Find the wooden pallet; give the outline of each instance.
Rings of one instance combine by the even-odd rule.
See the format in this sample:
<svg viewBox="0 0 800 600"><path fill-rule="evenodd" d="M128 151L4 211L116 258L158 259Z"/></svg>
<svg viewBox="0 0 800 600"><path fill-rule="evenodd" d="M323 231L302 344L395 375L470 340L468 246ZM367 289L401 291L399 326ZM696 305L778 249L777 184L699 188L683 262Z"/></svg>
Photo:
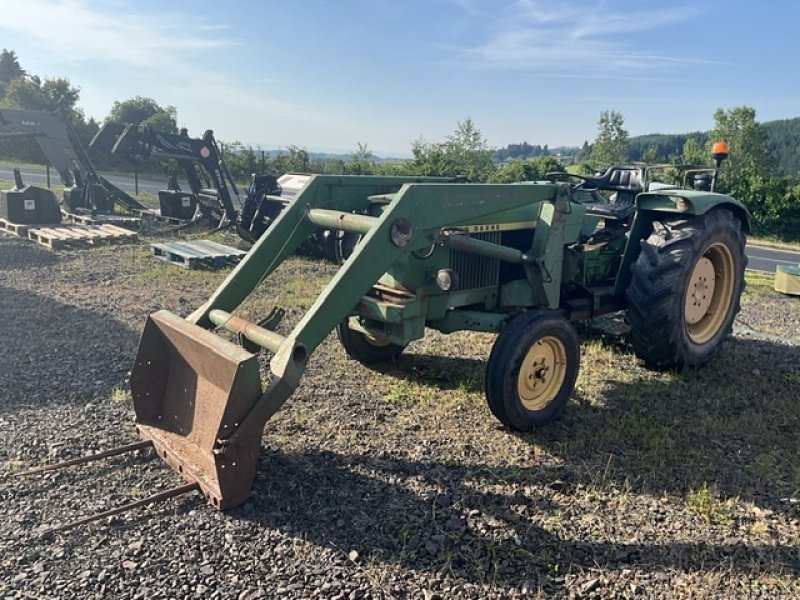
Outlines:
<svg viewBox="0 0 800 600"><path fill-rule="evenodd" d="M59 225L48 227L38 226L27 230L28 238L53 250L95 246L104 244L135 242L138 238L136 233L118 226L109 224L99 225L73 225Z"/></svg>
<svg viewBox="0 0 800 600"><path fill-rule="evenodd" d="M142 218L112 214L78 214L69 212L62 210L62 215L66 221L83 225L113 225L131 230L136 230L140 229Z"/></svg>
<svg viewBox="0 0 800 600"><path fill-rule="evenodd" d="M7 233L21 237L27 237L27 233L28 229L36 225L19 224L8 221L4 219L0 219L0 230L7 232Z"/></svg>
<svg viewBox="0 0 800 600"><path fill-rule="evenodd" d="M230 264L236 264L247 252L208 240L192 240L194 241L155 243L151 244L151 251L156 258L189 269L194 269L202 267L207 267L218 269Z"/></svg>

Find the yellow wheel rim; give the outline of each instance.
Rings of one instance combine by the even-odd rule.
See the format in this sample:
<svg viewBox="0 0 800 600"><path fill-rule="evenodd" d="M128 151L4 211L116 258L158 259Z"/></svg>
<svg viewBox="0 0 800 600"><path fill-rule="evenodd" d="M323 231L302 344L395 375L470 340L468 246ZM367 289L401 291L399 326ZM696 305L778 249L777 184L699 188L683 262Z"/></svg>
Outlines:
<svg viewBox="0 0 800 600"><path fill-rule="evenodd" d="M555 337L547 336L537 341L528 351L522 363L518 378L518 394L525 408L533 411L543 409L556 398L566 378L567 364L566 349L562 341Z"/></svg>
<svg viewBox="0 0 800 600"><path fill-rule="evenodd" d="M720 242L711 245L697 261L689 278L685 296L684 315L688 336L693 342L699 344L706 343L718 333L724 322L732 301L734 285L734 260L729 248Z"/></svg>

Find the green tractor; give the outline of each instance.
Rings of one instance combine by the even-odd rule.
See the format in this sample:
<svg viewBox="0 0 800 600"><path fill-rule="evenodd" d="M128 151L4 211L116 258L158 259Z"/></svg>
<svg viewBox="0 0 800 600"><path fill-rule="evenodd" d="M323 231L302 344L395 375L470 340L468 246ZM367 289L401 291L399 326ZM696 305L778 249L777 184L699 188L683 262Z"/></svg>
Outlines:
<svg viewBox="0 0 800 600"><path fill-rule="evenodd" d="M555 418L574 389L580 361L579 339L573 323L615 311L625 310L635 353L656 369L702 366L717 355L738 310L746 260L744 251L750 216L740 201L713 191L720 163L727 155L727 147L715 145L716 167L685 169L682 183L672 186L653 184L654 167L616 166L592 177L517 184L474 184L399 177L312 176L207 302L185 319L164 310L151 314L147 321L130 379L139 432L181 476L200 490L220 510L242 503L249 495L265 423L294 392L313 352L334 329L347 355L366 365L393 360L430 328L446 333L466 330L498 333L486 367L485 388L489 409L504 425L527 432ZM276 332L281 310L256 325L233 312L310 234L322 229L358 234L361 241L299 323L285 336ZM264 348L269 354L270 374L262 381L257 353ZM214 334L215 327L239 335L240 345Z"/></svg>

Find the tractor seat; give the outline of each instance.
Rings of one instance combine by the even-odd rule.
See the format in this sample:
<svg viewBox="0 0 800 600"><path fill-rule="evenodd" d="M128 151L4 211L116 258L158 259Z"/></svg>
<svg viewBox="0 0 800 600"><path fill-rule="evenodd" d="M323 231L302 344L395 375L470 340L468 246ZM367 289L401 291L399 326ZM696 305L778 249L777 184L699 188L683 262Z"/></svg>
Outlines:
<svg viewBox="0 0 800 600"><path fill-rule="evenodd" d="M641 168L633 166L611 166L600 176L586 178L584 184L602 190L639 192L643 191L642 177L642 172Z"/></svg>

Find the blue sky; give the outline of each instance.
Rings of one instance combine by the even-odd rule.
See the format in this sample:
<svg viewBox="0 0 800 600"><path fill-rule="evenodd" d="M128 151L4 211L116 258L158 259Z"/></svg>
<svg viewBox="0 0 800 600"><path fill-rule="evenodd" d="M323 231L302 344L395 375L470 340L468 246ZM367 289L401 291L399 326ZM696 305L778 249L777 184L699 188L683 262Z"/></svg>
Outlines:
<svg viewBox="0 0 800 600"><path fill-rule="evenodd" d="M81 91L80 106L87 115L102 121L115 101L142 95L178 109L178 121L196 136L211 127L220 139L269 148L297 145L311 150L349 151L362 141L379 155L408 156L413 139L441 140L470 115L493 147L524 141L535 144L578 145L595 137L599 112L608 109L621 111L631 134L682 132L712 128L714 110L747 104L756 108L760 121L800 116L799 37L800 3L790 0L760 2L739 0L674 2L489 0L292 0L231 1L177 0L1 0L0 47L16 50L24 69L43 76L67 76Z"/></svg>

